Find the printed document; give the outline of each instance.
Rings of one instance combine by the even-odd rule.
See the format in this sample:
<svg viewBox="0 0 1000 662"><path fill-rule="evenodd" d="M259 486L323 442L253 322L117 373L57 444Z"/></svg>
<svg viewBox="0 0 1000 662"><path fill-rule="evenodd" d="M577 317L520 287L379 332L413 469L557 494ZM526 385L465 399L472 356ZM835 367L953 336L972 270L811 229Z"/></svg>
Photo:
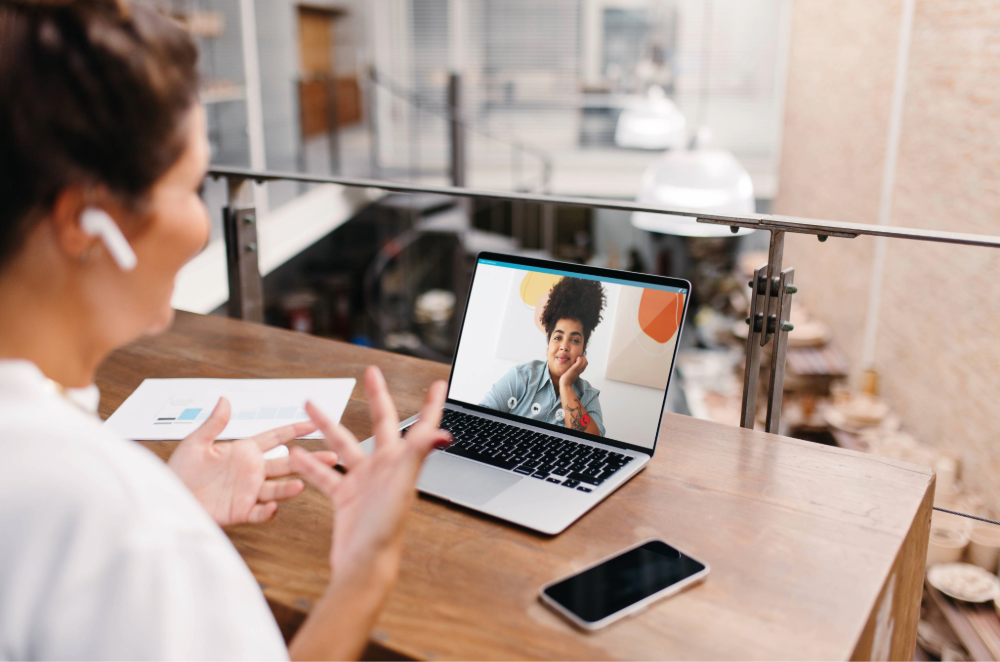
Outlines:
<svg viewBox="0 0 1000 662"><path fill-rule="evenodd" d="M180 440L187 436L207 419L223 395L229 400L231 407L230 421L218 438L224 440L247 438L277 427L308 420L304 405L308 400L321 409L331 421L339 422L355 386L355 379L220 379L183 378L179 379L146 379L104 424L120 437L133 440ZM322 438L318 431L304 438Z"/></svg>

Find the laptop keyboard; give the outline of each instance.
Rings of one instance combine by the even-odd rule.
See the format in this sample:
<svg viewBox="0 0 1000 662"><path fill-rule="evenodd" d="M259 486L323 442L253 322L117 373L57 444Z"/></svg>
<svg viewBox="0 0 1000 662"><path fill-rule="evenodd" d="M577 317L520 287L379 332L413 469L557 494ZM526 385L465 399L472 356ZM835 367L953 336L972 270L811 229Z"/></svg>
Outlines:
<svg viewBox="0 0 1000 662"><path fill-rule="evenodd" d="M585 492L590 492L633 459L626 455L473 415L445 409L440 427L450 432L455 440L444 452L485 463L495 467Z"/></svg>

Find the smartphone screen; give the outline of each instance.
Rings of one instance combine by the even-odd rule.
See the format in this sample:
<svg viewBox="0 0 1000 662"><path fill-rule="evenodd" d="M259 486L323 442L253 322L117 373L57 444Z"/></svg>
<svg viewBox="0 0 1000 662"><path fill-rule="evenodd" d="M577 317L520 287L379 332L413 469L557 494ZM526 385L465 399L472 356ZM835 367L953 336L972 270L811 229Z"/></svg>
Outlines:
<svg viewBox="0 0 1000 662"><path fill-rule="evenodd" d="M595 566L567 578L543 589L544 595L586 624L597 623L635 604L706 570L705 565L661 541L653 540L628 550Z"/></svg>

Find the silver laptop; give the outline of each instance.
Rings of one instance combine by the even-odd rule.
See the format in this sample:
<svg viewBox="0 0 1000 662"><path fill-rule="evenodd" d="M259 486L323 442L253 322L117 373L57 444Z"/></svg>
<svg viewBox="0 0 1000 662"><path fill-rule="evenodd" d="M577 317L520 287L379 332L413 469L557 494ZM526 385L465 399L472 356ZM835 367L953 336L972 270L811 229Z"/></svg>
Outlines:
<svg viewBox="0 0 1000 662"><path fill-rule="evenodd" d="M419 491L549 535L562 531L644 468L654 452L690 291L689 281L501 254L479 254L450 377L442 427L451 431L455 441L447 449L431 453L419 477ZM417 419L415 415L400 424L405 430ZM363 445L370 451L373 442L370 438Z"/></svg>

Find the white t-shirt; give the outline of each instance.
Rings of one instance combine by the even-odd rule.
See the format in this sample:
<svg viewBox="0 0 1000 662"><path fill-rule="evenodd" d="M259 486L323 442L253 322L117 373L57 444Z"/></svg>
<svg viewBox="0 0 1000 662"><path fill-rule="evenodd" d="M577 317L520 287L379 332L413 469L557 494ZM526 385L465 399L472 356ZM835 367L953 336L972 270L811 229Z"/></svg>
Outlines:
<svg viewBox="0 0 1000 662"><path fill-rule="evenodd" d="M100 421L63 397L31 362L0 360L0 659L287 659L287 649L258 585L231 543L173 472L151 452L136 443L116 438L101 427Z"/></svg>

